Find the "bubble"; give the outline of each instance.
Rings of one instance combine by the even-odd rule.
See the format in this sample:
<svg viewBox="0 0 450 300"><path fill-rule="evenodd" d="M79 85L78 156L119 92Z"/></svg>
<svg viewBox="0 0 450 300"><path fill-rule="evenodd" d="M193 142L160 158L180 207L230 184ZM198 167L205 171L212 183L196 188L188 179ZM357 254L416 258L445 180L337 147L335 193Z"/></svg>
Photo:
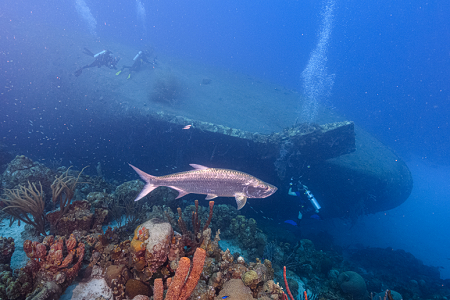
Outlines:
<svg viewBox="0 0 450 300"><path fill-rule="evenodd" d="M319 39L317 44L311 53L308 63L306 67L301 74L303 91L305 99L301 108L301 121L311 123L316 119L320 101L329 96L334 82L334 74L328 74L326 65L327 61L327 54L329 41L332 31L334 14L333 13L335 4L334 0L328 0L324 2L321 14L322 20L320 30L318 35Z"/></svg>
<svg viewBox="0 0 450 300"><path fill-rule="evenodd" d="M96 36L96 30L97 22L93 16L89 8L84 0L76 0L75 4L78 15L85 21L91 35Z"/></svg>
<svg viewBox="0 0 450 300"><path fill-rule="evenodd" d="M137 18L141 23L142 27L145 33L146 29L146 23L145 25L146 13L145 8L143 4L140 0L136 0L136 10Z"/></svg>

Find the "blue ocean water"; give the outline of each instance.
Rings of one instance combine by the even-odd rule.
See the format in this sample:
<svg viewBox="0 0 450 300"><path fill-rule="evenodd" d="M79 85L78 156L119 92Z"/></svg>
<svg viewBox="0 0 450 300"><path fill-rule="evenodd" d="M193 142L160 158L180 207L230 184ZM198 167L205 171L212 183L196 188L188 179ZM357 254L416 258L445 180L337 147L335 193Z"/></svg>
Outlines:
<svg viewBox="0 0 450 300"><path fill-rule="evenodd" d="M316 105L325 105L363 128L396 152L408 165L414 177L414 191L405 203L393 210L361 218L353 227L345 223L337 226L333 236L341 243L400 248L410 252L427 264L440 266L441 278L450 278L449 241L448 237L449 219L450 163L449 92L450 72L450 6L449 2L341 0L315 1L158 1L107 1L74 0L70 1L22 1L18 3L5 2L0 4L1 76L2 80L0 109L1 121L1 144L36 159L55 160L81 167L105 157L104 172L118 179L135 178L130 170L125 170L127 162L148 159L149 154L141 154L146 143L139 138L146 132L145 126L128 128L126 122L112 120L109 124L90 114L90 109L77 110L83 99L71 99L69 104L60 105L63 96L54 91L72 83L73 78L59 78L58 73L73 73L74 70L61 70L64 61L82 54L53 52L44 57L48 60L46 71L40 69L43 52L54 50L46 44L28 43L25 28L36 27L55 44L63 38L54 32L64 29L68 35L77 35L76 44L80 43L79 35L102 50L106 42L111 48L115 44L138 49L151 44L160 53L255 77L278 84L308 97L309 104L306 108L292 105L292 123L297 115L314 122ZM45 93L33 86L34 78L45 78L53 89ZM92 105L102 105L100 100Z"/></svg>

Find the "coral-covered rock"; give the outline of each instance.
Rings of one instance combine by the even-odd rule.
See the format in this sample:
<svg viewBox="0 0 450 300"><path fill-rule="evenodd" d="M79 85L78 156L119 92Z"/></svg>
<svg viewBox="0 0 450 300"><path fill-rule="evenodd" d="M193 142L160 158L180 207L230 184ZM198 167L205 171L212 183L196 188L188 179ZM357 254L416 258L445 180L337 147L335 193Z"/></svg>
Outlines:
<svg viewBox="0 0 450 300"><path fill-rule="evenodd" d="M86 282L80 282L75 288L72 292L72 299L98 299L98 297L103 297L106 299L113 299L113 295L112 290L106 283L105 278L92 278Z"/></svg>
<svg viewBox="0 0 450 300"><path fill-rule="evenodd" d="M280 285L276 283L272 280L267 280L269 281L265 282L262 288L257 295L259 300L263 298L266 297L270 299L282 299L283 290Z"/></svg>
<svg viewBox="0 0 450 300"><path fill-rule="evenodd" d="M111 259L115 265L121 265L119 264L127 265L129 260L130 254L130 242L129 240L125 240L118 245L115 245L111 253Z"/></svg>
<svg viewBox="0 0 450 300"><path fill-rule="evenodd" d="M183 239L181 234L175 232L173 238L171 242L168 256L169 264L169 265L172 270L176 270L178 266L178 262L180 258L184 255L184 246Z"/></svg>
<svg viewBox="0 0 450 300"><path fill-rule="evenodd" d="M107 209L99 208L95 209L95 213L91 213L91 205L88 201L84 200L82 201L75 201L70 205L65 214L61 217L61 211L57 210L49 213L46 216L50 224L50 231L57 235L65 236L77 231L78 231L85 235L89 232L102 232L101 226L109 214Z"/></svg>
<svg viewBox="0 0 450 300"><path fill-rule="evenodd" d="M149 286L143 282L139 280L135 279L129 279L126 283L126 294L127 294L129 298L133 298L138 295L144 295L151 296L151 290Z"/></svg>
<svg viewBox="0 0 450 300"><path fill-rule="evenodd" d="M265 245L267 241L267 238L257 226L256 222L253 218L247 219L244 215L239 215L232 219L228 230L223 232L229 232L223 235L225 237L231 234L231 237L237 242L239 246L242 250L246 250L249 257L253 259L257 257L263 256L264 250Z"/></svg>
<svg viewBox="0 0 450 300"><path fill-rule="evenodd" d="M249 271L249 270L246 266L236 263L234 263L228 270L228 278L240 279L244 277L245 273Z"/></svg>
<svg viewBox="0 0 450 300"><path fill-rule="evenodd" d="M11 258L15 250L15 246L14 239L11 237L7 238L3 237L0 237L0 264L7 264L9 265L11 261Z"/></svg>
<svg viewBox="0 0 450 300"><path fill-rule="evenodd" d="M250 300L254 299L252 295L252 292L250 288L245 286L241 279L232 279L224 283L223 287L219 294L215 299L217 300L221 300L227 298L239 300Z"/></svg>
<svg viewBox="0 0 450 300"><path fill-rule="evenodd" d="M90 192L86 197L87 200L91 203L92 207L97 208L102 208L106 206L109 201L111 201L111 197L106 193L102 192Z"/></svg>
<svg viewBox="0 0 450 300"><path fill-rule="evenodd" d="M196 288L194 290L190 296L190 299L203 300L213 300L215 296L215 290L212 286L208 286L204 281L200 280L197 284Z"/></svg>
<svg viewBox="0 0 450 300"><path fill-rule="evenodd" d="M71 234L74 230L84 231L88 232L91 228L94 218L94 214L90 210L90 205L88 201L76 201L70 204L66 214L61 217L61 211L57 211L51 212L47 214L47 218L50 224L50 231L55 234L63 236Z"/></svg>
<svg viewBox="0 0 450 300"><path fill-rule="evenodd" d="M131 252L137 254L145 249L145 260L148 270L153 273L167 260L169 254L170 248L174 233L170 223L160 219L152 218L136 228L134 237L131 243ZM139 261L135 262L139 264Z"/></svg>
<svg viewBox="0 0 450 300"><path fill-rule="evenodd" d="M132 277L131 273L125 265L111 265L106 268L105 276L105 280L108 286L112 289L113 293L115 299L126 299L125 290L125 286L128 280Z"/></svg>
<svg viewBox="0 0 450 300"><path fill-rule="evenodd" d="M351 271L347 271L340 274L338 278L338 282L341 288L344 292L349 294L355 299L361 299L365 298L368 293L366 288L366 284L362 276L355 272Z"/></svg>
<svg viewBox="0 0 450 300"><path fill-rule="evenodd" d="M92 230L90 231L98 232L102 232L102 226L105 222L107 219L109 213L108 209L104 208L96 208L94 214L94 220L92 226Z"/></svg>
<svg viewBox="0 0 450 300"><path fill-rule="evenodd" d="M258 278L258 283L261 282L265 282L269 280L273 279L274 274L274 270L272 269L270 261L266 260L265 259L264 263L259 262L250 264L250 269L251 269L257 274Z"/></svg>
<svg viewBox="0 0 450 300"><path fill-rule="evenodd" d="M30 275L26 272L25 268L18 271L18 276L13 275L12 271L8 265L0 264L0 299L25 299L25 295L32 291L32 279Z"/></svg>
<svg viewBox="0 0 450 300"><path fill-rule="evenodd" d="M43 189L45 195L51 195L51 191L50 186L53 181L53 174L51 170L42 164L34 161L27 157L23 155L17 155L8 165L1 177L1 187L4 189L13 189L18 187L18 185L26 185L30 182L41 182Z"/></svg>
<svg viewBox="0 0 450 300"><path fill-rule="evenodd" d="M222 272L215 272L210 278L208 284L208 285L213 287L215 289L221 288L224 282L224 277L222 274Z"/></svg>
<svg viewBox="0 0 450 300"><path fill-rule="evenodd" d="M55 282L53 281L47 281L37 288L30 294L27 295L27 299L40 300L55 299L59 299L59 298L63 291L62 287Z"/></svg>
<svg viewBox="0 0 450 300"><path fill-rule="evenodd" d="M251 288L254 288L260 281L259 277L258 279L258 274L253 270L251 270L247 272L242 276L242 280L245 285Z"/></svg>

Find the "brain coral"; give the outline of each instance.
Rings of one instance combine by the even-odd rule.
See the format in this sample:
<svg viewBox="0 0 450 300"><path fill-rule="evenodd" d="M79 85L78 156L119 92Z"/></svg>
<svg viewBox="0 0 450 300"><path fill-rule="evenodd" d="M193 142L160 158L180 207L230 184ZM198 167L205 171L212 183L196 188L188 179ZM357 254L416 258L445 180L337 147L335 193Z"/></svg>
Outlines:
<svg viewBox="0 0 450 300"><path fill-rule="evenodd" d="M358 298L363 298L367 293L366 284L364 280L358 273L352 271L348 271L340 274L338 278L338 282L341 288L344 292L352 295L353 297Z"/></svg>

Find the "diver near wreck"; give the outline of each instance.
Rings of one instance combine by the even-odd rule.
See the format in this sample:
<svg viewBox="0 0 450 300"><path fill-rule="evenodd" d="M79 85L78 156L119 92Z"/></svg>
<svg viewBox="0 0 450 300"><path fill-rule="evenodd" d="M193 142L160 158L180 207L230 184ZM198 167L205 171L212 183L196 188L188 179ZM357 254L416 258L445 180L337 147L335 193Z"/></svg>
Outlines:
<svg viewBox="0 0 450 300"><path fill-rule="evenodd" d="M146 51L139 51L133 59L133 61L134 61L132 66L125 66L127 65L122 66L121 70L116 73L116 75L120 75L124 69L128 68L129 69L129 73L127 77L127 79L131 79L131 73L134 72L138 72L141 68L144 62L146 63L150 63L154 64L152 65L154 66L156 62L156 58L151 62L149 60L149 58L150 54Z"/></svg>
<svg viewBox="0 0 450 300"><path fill-rule="evenodd" d="M80 76L82 72L82 70L87 68L96 67L101 68L99 67L105 66L111 69L115 69L116 71L116 65L120 59L116 57L112 56L112 52L108 50L104 50L96 54L92 53L91 51L86 48L85 47L83 53L87 55L91 56L95 58L94 62L79 69L74 73L76 77Z"/></svg>
<svg viewBox="0 0 450 300"><path fill-rule="evenodd" d="M319 214L321 207L317 200L309 189L306 185L302 184L299 179L297 185L297 190L295 193L293 190L293 182L294 178L291 178L290 186L289 188L288 195L293 196L299 197L300 201L300 208L298 216L298 220L302 220L303 216L309 216L309 218L320 220L322 219Z"/></svg>

